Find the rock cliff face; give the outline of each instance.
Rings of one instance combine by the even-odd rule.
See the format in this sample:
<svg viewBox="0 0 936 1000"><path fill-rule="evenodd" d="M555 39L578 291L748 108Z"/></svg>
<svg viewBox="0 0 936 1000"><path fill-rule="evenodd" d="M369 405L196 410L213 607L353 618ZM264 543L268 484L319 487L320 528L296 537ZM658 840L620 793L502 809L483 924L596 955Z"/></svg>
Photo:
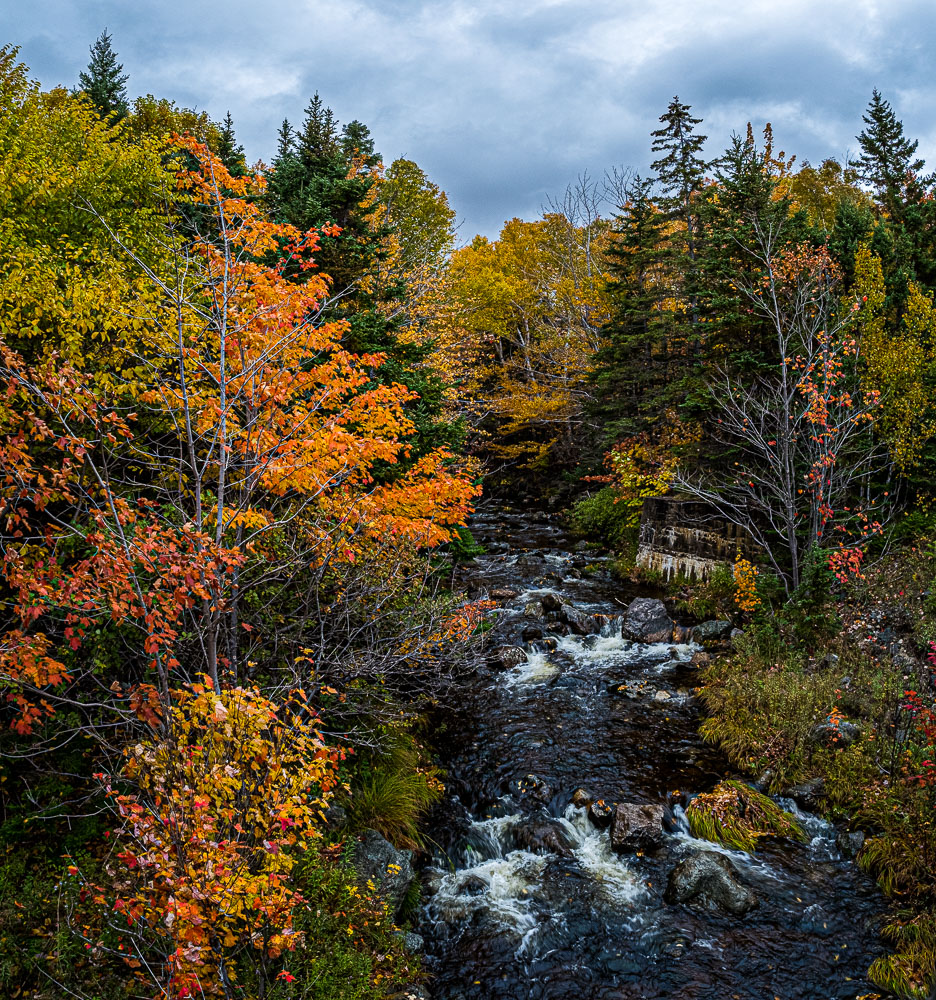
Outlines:
<svg viewBox="0 0 936 1000"><path fill-rule="evenodd" d="M721 517L704 504L661 497L645 499L642 510L636 563L639 567L660 571L666 580L679 576L692 580L705 580L716 566L721 563L733 563L738 552L750 558L756 550L756 546L742 529Z"/></svg>

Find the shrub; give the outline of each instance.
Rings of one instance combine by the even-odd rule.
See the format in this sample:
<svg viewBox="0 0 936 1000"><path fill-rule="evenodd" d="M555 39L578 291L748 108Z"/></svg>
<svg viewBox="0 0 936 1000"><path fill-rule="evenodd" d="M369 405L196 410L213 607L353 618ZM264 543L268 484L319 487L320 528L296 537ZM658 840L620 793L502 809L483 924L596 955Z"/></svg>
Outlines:
<svg viewBox="0 0 936 1000"><path fill-rule="evenodd" d="M599 538L611 547L626 553L633 549L636 555L636 549L640 510L630 505L612 486L607 486L596 493L576 503L570 513L570 525L577 534Z"/></svg>

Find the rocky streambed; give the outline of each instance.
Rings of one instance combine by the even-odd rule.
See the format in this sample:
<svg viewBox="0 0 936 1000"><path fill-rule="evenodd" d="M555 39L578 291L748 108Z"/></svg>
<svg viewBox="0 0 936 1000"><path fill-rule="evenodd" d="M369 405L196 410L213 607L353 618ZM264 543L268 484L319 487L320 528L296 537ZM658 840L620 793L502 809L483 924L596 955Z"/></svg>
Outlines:
<svg viewBox="0 0 936 1000"><path fill-rule="evenodd" d="M876 992L864 978L868 965L883 949L878 930L887 905L870 881L838 850L835 827L783 800L807 831L806 843L770 839L752 856L691 837L682 805L731 774L725 759L699 738L694 657L699 649L687 632L663 620L653 594L629 593L610 579L601 558L575 545L551 515L490 507L477 515L471 529L488 552L465 570L463 586L500 604L490 615L489 666L462 689L459 703L449 706L442 743L450 793L431 834L435 844L432 861L423 874L425 893L418 929L425 942L429 994L436 1000L649 1000L653 998L763 1000L852 1000ZM640 597L647 598L625 633L624 608Z"/></svg>

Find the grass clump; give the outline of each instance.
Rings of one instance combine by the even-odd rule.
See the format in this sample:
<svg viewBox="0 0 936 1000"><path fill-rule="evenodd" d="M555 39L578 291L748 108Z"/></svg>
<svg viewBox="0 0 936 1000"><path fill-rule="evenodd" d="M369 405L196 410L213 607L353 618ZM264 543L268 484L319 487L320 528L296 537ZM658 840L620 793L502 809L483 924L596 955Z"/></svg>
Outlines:
<svg viewBox="0 0 936 1000"><path fill-rule="evenodd" d="M370 828L379 832L398 848L418 849L424 845L419 823L431 807L443 798L444 790L439 771L427 761L425 752L410 729L388 725L381 734L378 747L360 760L350 782L351 793L346 803L349 819L349 832L357 832Z"/></svg>
<svg viewBox="0 0 936 1000"><path fill-rule="evenodd" d="M760 838L767 836L785 837L805 841L805 833L796 819L765 795L736 780L721 781L712 792L697 795L690 803L686 812L691 832L694 836L753 853Z"/></svg>

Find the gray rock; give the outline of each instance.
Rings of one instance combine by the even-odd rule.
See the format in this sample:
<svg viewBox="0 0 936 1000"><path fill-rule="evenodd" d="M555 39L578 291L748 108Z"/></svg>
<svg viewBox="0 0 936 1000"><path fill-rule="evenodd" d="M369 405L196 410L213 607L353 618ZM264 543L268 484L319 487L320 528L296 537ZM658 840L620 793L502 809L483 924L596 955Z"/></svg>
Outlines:
<svg viewBox="0 0 936 1000"><path fill-rule="evenodd" d="M814 726L809 732L809 740L827 749L843 749L852 745L861 736L861 730L859 726L847 720L841 720L837 722L828 721Z"/></svg>
<svg viewBox="0 0 936 1000"><path fill-rule="evenodd" d="M662 826L664 815L664 806L657 804L618 803L615 808L610 835L612 849L619 853L641 851L647 852L657 850L664 844L664 834Z"/></svg>
<svg viewBox="0 0 936 1000"><path fill-rule="evenodd" d="M542 620L545 616L545 610L541 601L537 600L526 603L523 612L523 617L538 620Z"/></svg>
<svg viewBox="0 0 936 1000"><path fill-rule="evenodd" d="M359 884L363 892L369 891L368 882L372 882L378 894L387 904L389 912L396 914L415 876L412 861L412 851L397 849L376 830L365 830L353 850L352 862L358 877Z"/></svg>
<svg viewBox="0 0 936 1000"><path fill-rule="evenodd" d="M488 659L488 663L492 668L509 669L527 661L527 654L520 646L501 646L492 651Z"/></svg>
<svg viewBox="0 0 936 1000"><path fill-rule="evenodd" d="M346 825L348 817L347 810L342 806L332 801L325 812L325 822L327 827L331 830L339 830Z"/></svg>
<svg viewBox="0 0 936 1000"><path fill-rule="evenodd" d="M515 564L518 568L527 569L542 570L545 566L545 560L539 553L528 553L518 557Z"/></svg>
<svg viewBox="0 0 936 1000"><path fill-rule="evenodd" d="M696 625L692 630L692 638L697 642L701 643L713 641L723 641L729 638L733 629L732 623L727 620L712 620Z"/></svg>
<svg viewBox="0 0 936 1000"><path fill-rule="evenodd" d="M738 916L743 915L758 905L758 899L751 890L739 881L737 870L728 858L719 853L711 851L700 851L682 861L671 871L664 897L666 903L675 904L694 902L705 906L714 907Z"/></svg>
<svg viewBox="0 0 936 1000"><path fill-rule="evenodd" d="M864 845L865 841L865 834L860 831L840 831L836 838L836 845L843 856L850 858L854 858L860 851Z"/></svg>
<svg viewBox="0 0 936 1000"><path fill-rule="evenodd" d="M599 626L593 616L584 613L570 604L563 603L559 611L562 622L568 626L571 632L582 636L597 633Z"/></svg>
<svg viewBox="0 0 936 1000"><path fill-rule="evenodd" d="M536 625L527 625L522 629L521 636L524 641L529 642L541 639L543 638L544 633L542 628Z"/></svg>
<svg viewBox="0 0 936 1000"><path fill-rule="evenodd" d="M654 696L654 701L659 702L664 702L670 700L672 696L668 691L662 689L658 690Z"/></svg>
<svg viewBox="0 0 936 1000"><path fill-rule="evenodd" d="M415 932L402 930L395 932L395 936L401 939L407 951L414 953L423 952L425 945L423 937Z"/></svg>
<svg viewBox="0 0 936 1000"><path fill-rule="evenodd" d="M624 638L646 643L669 642L672 636L673 624L662 601L649 598L635 598L628 607L622 625L622 633Z"/></svg>

